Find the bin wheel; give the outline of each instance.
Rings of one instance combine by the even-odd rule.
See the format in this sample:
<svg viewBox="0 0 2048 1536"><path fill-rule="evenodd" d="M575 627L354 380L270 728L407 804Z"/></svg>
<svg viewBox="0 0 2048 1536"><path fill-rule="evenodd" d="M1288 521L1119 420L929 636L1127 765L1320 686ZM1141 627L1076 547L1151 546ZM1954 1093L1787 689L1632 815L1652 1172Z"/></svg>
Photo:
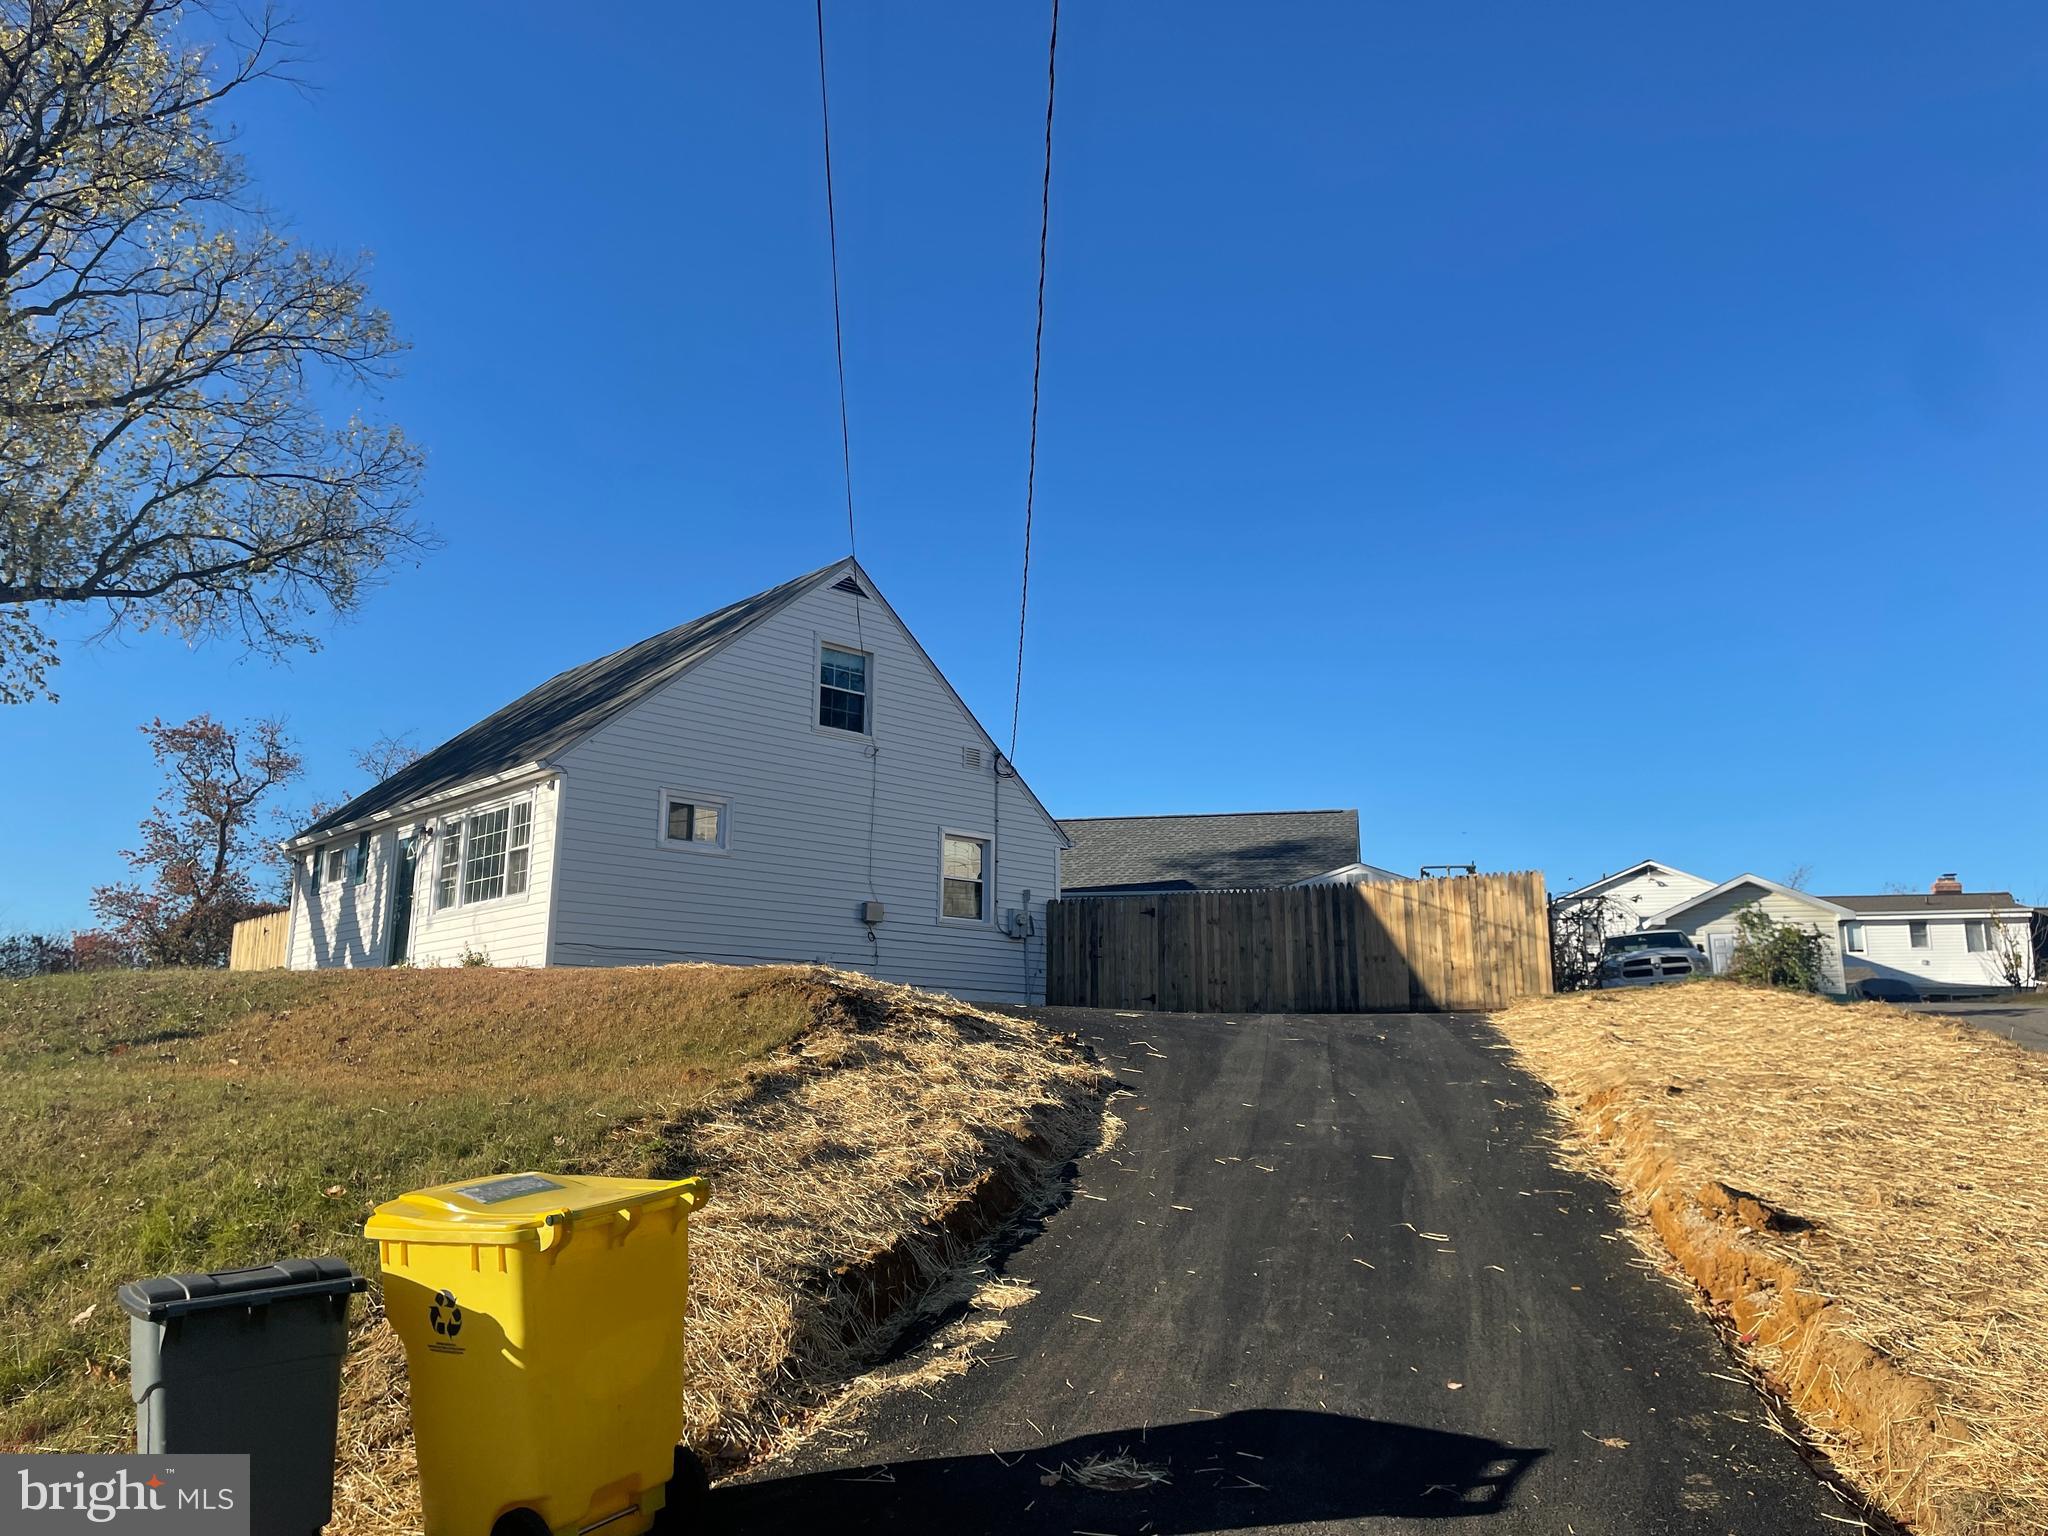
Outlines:
<svg viewBox="0 0 2048 1536"><path fill-rule="evenodd" d="M530 1508L519 1508L507 1512L498 1518L492 1528L491 1536L553 1536L545 1519L535 1510Z"/></svg>
<svg viewBox="0 0 2048 1536"><path fill-rule="evenodd" d="M710 1480L702 1460L686 1446L678 1446L674 1457L672 1477L667 1485L664 1505L653 1525L653 1532L679 1534L685 1532L700 1534L713 1529L708 1517Z"/></svg>

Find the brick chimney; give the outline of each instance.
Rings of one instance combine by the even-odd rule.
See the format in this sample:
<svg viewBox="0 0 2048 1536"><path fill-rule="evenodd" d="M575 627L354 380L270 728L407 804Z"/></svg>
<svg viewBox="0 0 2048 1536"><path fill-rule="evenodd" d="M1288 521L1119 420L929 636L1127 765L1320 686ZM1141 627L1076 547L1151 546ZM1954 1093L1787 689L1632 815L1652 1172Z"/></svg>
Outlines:
<svg viewBox="0 0 2048 1536"><path fill-rule="evenodd" d="M1941 895L1963 895L1964 887L1954 872L1941 874L1931 887L1932 894Z"/></svg>

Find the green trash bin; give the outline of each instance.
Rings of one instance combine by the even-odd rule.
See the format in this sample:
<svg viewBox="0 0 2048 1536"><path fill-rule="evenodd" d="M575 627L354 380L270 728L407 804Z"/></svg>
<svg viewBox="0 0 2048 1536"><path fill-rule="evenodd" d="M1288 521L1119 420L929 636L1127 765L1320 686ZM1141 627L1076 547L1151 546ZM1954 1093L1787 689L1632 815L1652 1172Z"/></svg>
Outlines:
<svg viewBox="0 0 2048 1536"><path fill-rule="evenodd" d="M138 1453L247 1453L250 1458L250 1529L253 1536L312 1536L331 1518L341 1366L346 1344L348 1301L368 1283L339 1257L289 1259L250 1269L164 1276L125 1283L116 1294L131 1323L131 1395L137 1410Z"/></svg>

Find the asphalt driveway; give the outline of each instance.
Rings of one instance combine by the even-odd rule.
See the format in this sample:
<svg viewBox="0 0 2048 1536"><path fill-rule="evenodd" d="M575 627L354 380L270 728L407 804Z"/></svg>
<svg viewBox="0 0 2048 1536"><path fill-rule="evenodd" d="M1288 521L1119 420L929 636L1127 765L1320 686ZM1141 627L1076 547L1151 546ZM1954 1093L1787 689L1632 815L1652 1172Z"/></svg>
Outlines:
<svg viewBox="0 0 2048 1536"><path fill-rule="evenodd" d="M1850 1512L1761 1420L1760 1404L1684 1297L1640 1267L1602 1187L1560 1169L1546 1150L1543 1099L1483 1020L1430 1016L1216 1018L1055 1010L1042 1016L1093 1041L1132 1093L1112 1106L1127 1125L1120 1141L1081 1162L1076 1196L1007 1260L1006 1272L1039 1288L981 1367L930 1390L883 1399L858 1444L819 1441L713 1496L722 1529L1078 1533L1155 1536L1237 1531L1411 1531L1440 1518L1474 1517L1505 1533L1840 1533ZM1104 1492L1045 1480L1050 1470L1125 1451L1172 1479L1156 1487Z"/></svg>
<svg viewBox="0 0 2048 1536"><path fill-rule="evenodd" d="M1907 1004L1914 1010L1949 1017L1999 1035L2034 1050L2048 1050L2048 1003L2034 996L2009 996Z"/></svg>

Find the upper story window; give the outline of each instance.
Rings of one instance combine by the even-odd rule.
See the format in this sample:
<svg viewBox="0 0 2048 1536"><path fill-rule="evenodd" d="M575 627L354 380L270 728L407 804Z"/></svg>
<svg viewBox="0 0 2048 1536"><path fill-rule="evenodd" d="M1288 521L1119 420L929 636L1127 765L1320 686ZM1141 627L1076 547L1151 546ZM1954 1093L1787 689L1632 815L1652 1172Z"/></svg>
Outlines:
<svg viewBox="0 0 2048 1536"><path fill-rule="evenodd" d="M821 642L819 653L819 700L817 722L819 726L861 734L868 731L869 709L870 655Z"/></svg>
<svg viewBox="0 0 2048 1536"><path fill-rule="evenodd" d="M525 894L529 885L532 825L532 800L526 798L443 818L438 829L434 905L436 911Z"/></svg>
<svg viewBox="0 0 2048 1536"><path fill-rule="evenodd" d="M325 850L325 879L330 883L339 884L349 876L349 860L348 851L345 846L337 844Z"/></svg>
<svg viewBox="0 0 2048 1536"><path fill-rule="evenodd" d="M1930 946L1928 925L1926 921L1916 920L1909 922L1909 944L1912 949L1926 949Z"/></svg>
<svg viewBox="0 0 2048 1536"><path fill-rule="evenodd" d="M730 818L727 802L717 798L688 792L664 790L659 840L665 845L684 847L702 851L719 851L726 849Z"/></svg>
<svg viewBox="0 0 2048 1536"><path fill-rule="evenodd" d="M941 916L947 919L985 921L987 916L986 875L989 845L985 838L947 832L942 834Z"/></svg>
<svg viewBox="0 0 2048 1536"><path fill-rule="evenodd" d="M1862 953L1865 949L1863 925L1859 922L1849 922L1844 924L1844 938L1846 949L1852 953Z"/></svg>

